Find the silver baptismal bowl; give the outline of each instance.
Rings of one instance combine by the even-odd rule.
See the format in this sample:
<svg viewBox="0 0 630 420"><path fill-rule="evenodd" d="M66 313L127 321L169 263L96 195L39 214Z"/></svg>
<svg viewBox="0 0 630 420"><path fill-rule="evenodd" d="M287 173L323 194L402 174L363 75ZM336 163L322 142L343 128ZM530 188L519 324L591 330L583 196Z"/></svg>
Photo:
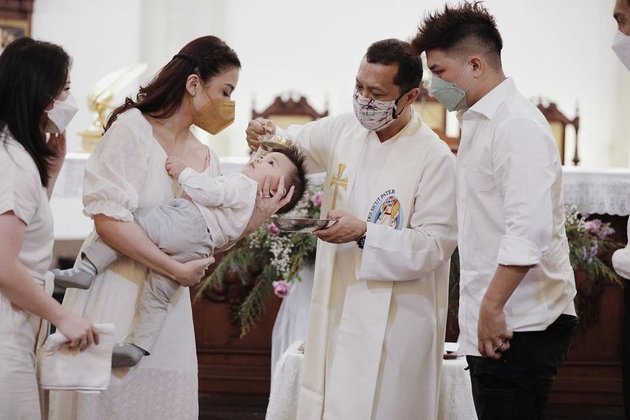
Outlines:
<svg viewBox="0 0 630 420"><path fill-rule="evenodd" d="M332 226L337 221L333 219L321 219L299 218L286 218L277 216L273 216L272 221L276 227L278 227L281 231L290 232L304 232L311 233L317 230Z"/></svg>

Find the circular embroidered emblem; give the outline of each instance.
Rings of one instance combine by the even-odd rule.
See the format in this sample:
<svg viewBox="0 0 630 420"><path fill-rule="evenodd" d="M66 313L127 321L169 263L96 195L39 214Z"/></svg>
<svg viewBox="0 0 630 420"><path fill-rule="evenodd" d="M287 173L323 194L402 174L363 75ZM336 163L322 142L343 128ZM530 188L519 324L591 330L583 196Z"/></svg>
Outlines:
<svg viewBox="0 0 630 420"><path fill-rule="evenodd" d="M394 189L390 189L379 195L379 196L371 207L368 217L368 222L389 226L399 230L402 230L403 218L403 211L401 207L400 202L396 196Z"/></svg>

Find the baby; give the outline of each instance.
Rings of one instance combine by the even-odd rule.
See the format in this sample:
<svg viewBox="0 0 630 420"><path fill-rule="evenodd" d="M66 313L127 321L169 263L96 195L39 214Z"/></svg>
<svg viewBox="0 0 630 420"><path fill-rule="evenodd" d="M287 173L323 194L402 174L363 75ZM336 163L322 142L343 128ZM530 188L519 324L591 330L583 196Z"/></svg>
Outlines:
<svg viewBox="0 0 630 420"><path fill-rule="evenodd" d="M271 191L285 195L283 191L277 192L279 181L283 176L287 190L294 187L293 195L289 203L277 212L283 213L292 209L302 197L307 184L304 158L296 147L284 151L270 152L246 164L240 173L230 174L213 178L186 167L180 159L167 158L166 167L169 174L178 181L189 198L176 198L165 204L139 211L134 214L136 222L159 248L180 262L185 262L210 256L218 249L239 238L251 219L258 194L267 176L271 182ZM149 355L161 330L170 302L179 288L178 283L156 273L151 273L148 284L144 286L131 330L125 342L115 345L112 357L112 368L135 366L144 355ZM89 288L96 275L117 259L119 254L98 238L83 250L80 263L75 268L67 270L54 270L55 284L62 287Z"/></svg>

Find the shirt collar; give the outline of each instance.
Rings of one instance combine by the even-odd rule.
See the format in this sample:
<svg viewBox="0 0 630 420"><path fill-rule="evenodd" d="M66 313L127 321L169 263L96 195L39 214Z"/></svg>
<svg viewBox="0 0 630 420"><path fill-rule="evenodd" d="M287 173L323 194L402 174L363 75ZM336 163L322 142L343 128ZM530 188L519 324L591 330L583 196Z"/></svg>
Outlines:
<svg viewBox="0 0 630 420"><path fill-rule="evenodd" d="M500 83L468 109L468 110L465 114L469 112L474 112L482 115L491 120L501 105L512 93L516 91L514 80L508 77Z"/></svg>

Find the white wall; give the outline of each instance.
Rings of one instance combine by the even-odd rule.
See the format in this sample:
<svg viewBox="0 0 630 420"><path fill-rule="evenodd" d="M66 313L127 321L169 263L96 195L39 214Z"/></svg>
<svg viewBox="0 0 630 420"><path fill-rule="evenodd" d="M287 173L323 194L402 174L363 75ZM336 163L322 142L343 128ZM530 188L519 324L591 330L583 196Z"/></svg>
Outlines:
<svg viewBox="0 0 630 420"><path fill-rule="evenodd" d="M210 33L222 37L237 51L243 64L239 85L234 96L237 102L237 119L235 124L211 140L210 144L224 156L245 153L243 134L251 113L251 104L255 98L257 110L266 107L277 94L291 90L305 94L315 108L322 110L327 102L332 114L351 111L351 97L356 69L365 50L371 42L388 37L408 38L414 34L416 26L425 12L443 6L442 0L388 0L321 0L317 1L279 0L252 1L244 0L112 0L108 2L93 0L37 0L35 4L33 31L35 36L61 43L74 57L74 90L77 97L84 98L90 84L108 71L142 60L150 65L145 80L193 37ZM486 5L495 16L504 40L503 62L506 73L512 77L523 94L530 98L545 96L556 102L570 118L579 102L581 120L580 155L584 166L627 166L630 159L630 100L630 72L625 71L610 48L615 29L612 17L613 0L487 0ZM90 125L87 112L83 111L70 127L77 131Z"/></svg>
<svg viewBox="0 0 630 420"><path fill-rule="evenodd" d="M68 151L76 151L80 150L80 140L77 133L89 127L92 122L92 115L87 108L87 95L94 83L106 74L127 65L137 63L139 59L140 43L139 31L140 13L140 6L137 1L121 0L110 0L106 2L99 0L36 0L34 4L32 20L32 37L59 44L73 57L73 67L71 73L73 93L81 109L68 127ZM133 91L132 85L115 100L120 103L124 94Z"/></svg>
<svg viewBox="0 0 630 420"><path fill-rule="evenodd" d="M255 96L258 109L269 104L275 95L289 88L305 93L314 105L321 108L328 99L332 113L351 112L351 96L354 77L359 61L370 43L382 38L395 37L406 39L414 34L416 26L426 11L441 7L443 0L351 1L322 0L310 3L282 0L249 3L245 0L232 0L227 17L232 23L225 37L241 56L244 66L236 98L241 104L234 132L242 133L250 114L249 103ZM616 127L621 115L630 115L630 90L619 91L620 82L630 80L630 73L624 71L610 47L615 29L612 17L613 0L513 0L509 1L487 0L486 5L495 16L504 40L503 62L506 73L514 78L517 86L527 98L543 96L553 99L570 118L574 116L576 104L581 108L580 153L583 166L628 166L630 130ZM232 153L244 148L234 143Z"/></svg>

